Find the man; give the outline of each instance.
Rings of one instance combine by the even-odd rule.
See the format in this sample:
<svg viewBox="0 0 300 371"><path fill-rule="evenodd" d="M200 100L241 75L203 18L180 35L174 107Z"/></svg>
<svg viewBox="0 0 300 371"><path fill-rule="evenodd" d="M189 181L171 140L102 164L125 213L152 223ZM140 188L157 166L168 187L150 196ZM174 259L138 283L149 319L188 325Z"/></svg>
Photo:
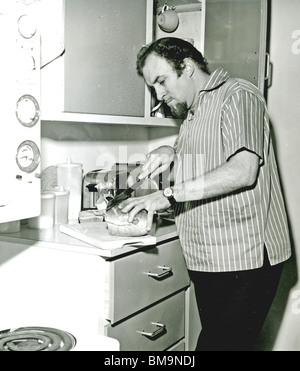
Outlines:
<svg viewBox="0 0 300 371"><path fill-rule="evenodd" d="M194 284L202 328L196 350L252 350L274 298L284 263L291 255L288 227L270 133L268 115L264 98L255 86L244 80L231 78L225 70L219 69L209 74L206 62L201 53L186 41L174 38L163 38L142 49L138 56L138 72L142 74L147 84L155 89L158 99L164 101L170 108L174 116L184 119L174 148L165 145L149 154L139 177L156 176L174 164L174 186L139 198L131 198L119 205L124 212L129 212L131 219L142 209L148 210L148 228L150 229L155 211L173 206L176 225L190 276Z"/></svg>

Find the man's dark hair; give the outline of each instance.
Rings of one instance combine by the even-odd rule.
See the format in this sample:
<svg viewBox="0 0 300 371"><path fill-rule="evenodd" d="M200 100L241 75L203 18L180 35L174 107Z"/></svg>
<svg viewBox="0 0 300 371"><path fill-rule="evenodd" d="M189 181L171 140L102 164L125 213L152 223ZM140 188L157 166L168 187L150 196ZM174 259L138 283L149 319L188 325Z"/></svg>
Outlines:
<svg viewBox="0 0 300 371"><path fill-rule="evenodd" d="M166 59L174 69L179 77L180 77L185 67L184 59L189 58L193 60L203 72L209 74L208 65L206 59L202 56L201 52L196 49L190 42L177 38L167 37L159 39L148 45L142 47L138 54L136 66L137 66L137 71L140 76L143 76L143 70L147 58L150 54L154 54L158 56Z"/></svg>

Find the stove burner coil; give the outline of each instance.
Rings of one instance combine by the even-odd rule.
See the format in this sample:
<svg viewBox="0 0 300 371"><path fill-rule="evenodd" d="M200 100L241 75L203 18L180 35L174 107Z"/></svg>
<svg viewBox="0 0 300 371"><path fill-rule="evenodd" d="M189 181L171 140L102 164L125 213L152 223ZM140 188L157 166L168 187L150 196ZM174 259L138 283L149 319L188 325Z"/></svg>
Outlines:
<svg viewBox="0 0 300 371"><path fill-rule="evenodd" d="M76 339L70 334L64 331L52 328L40 327L24 327L16 329L4 331L0 332L0 351L70 351L76 344Z"/></svg>

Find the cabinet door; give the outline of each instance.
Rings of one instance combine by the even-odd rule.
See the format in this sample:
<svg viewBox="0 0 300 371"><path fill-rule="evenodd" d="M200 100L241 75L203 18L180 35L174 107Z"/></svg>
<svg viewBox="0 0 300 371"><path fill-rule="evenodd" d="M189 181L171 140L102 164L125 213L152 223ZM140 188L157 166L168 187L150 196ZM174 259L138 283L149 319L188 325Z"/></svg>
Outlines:
<svg viewBox="0 0 300 371"><path fill-rule="evenodd" d="M70 112L122 116L130 116L143 117L145 104L145 87L143 79L136 74L136 56L141 46L146 43L146 32L147 0L65 0L65 33L64 112Z"/></svg>
<svg viewBox="0 0 300 371"><path fill-rule="evenodd" d="M262 92L264 88L265 72L266 46L267 16L267 0L205 0L205 31L204 54L209 63L211 71L219 67L224 67L234 77L244 78L256 85Z"/></svg>

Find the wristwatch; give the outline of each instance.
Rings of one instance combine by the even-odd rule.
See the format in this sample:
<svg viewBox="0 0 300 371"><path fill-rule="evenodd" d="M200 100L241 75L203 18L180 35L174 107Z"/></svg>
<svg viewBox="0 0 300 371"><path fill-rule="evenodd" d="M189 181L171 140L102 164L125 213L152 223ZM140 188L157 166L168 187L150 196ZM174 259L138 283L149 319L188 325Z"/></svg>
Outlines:
<svg viewBox="0 0 300 371"><path fill-rule="evenodd" d="M164 197L166 197L170 203L172 205L170 206L174 206L177 202L175 199L173 194L174 194L173 188L169 187L167 188L165 188L163 192Z"/></svg>

